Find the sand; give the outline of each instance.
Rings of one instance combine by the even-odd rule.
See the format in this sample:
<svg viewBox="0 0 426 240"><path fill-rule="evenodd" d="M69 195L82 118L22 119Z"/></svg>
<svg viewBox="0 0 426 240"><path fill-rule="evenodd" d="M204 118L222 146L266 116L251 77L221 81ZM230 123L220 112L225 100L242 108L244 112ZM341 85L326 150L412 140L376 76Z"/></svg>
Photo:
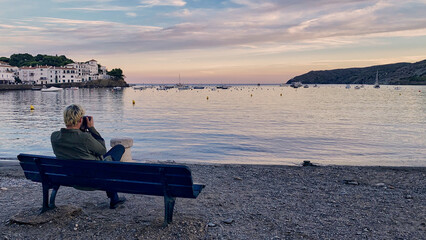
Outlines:
<svg viewBox="0 0 426 240"><path fill-rule="evenodd" d="M81 191L63 186L59 191L56 201L58 208L42 221L31 224L16 223L16 218L32 219L42 205L41 183L35 183L25 179L19 166L15 163L0 164L0 239L424 239L426 233L426 168L323 166L318 167L242 165L203 165L187 164L192 170L194 181L207 185L197 199L177 199L172 223L163 228L164 207L163 197L123 194L128 200L123 206L113 210L108 208L108 199L103 191Z"/></svg>

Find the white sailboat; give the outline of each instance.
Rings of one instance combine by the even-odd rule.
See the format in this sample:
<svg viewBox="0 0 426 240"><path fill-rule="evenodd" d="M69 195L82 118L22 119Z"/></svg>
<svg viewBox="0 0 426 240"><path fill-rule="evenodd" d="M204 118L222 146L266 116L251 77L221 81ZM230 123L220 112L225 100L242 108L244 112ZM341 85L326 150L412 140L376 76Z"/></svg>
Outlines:
<svg viewBox="0 0 426 240"><path fill-rule="evenodd" d="M378 70L376 73L376 80L374 86L374 88L380 88L378 77Z"/></svg>
<svg viewBox="0 0 426 240"><path fill-rule="evenodd" d="M185 85L181 83L180 73L179 75L179 83L175 86L179 89L177 90L188 90L190 89L188 85Z"/></svg>

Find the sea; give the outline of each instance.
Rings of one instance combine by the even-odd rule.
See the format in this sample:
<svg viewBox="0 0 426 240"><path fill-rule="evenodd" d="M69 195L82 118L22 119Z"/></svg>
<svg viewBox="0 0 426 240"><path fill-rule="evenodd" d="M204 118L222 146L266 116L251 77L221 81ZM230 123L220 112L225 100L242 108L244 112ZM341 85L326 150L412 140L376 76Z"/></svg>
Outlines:
<svg viewBox="0 0 426 240"><path fill-rule="evenodd" d="M299 165L304 161L310 161L315 164L324 165L391 166L426 166L426 86L390 86L382 85L380 89L375 89L370 85L356 90L353 85L349 90L343 85L321 85L298 89L276 85L235 85L227 89L218 89L207 84L204 89L182 90L175 89L159 90L155 87L142 90L127 88L116 90L103 88L74 90L66 89L60 92L22 91L0 91L0 159L15 160L18 153L27 153L53 156L50 141L51 133L63 127L63 109L72 103L81 104L86 110L86 115L93 116L96 128L104 138L109 149L111 138L131 137L134 142L131 152L134 162L162 161L179 163Z"/></svg>

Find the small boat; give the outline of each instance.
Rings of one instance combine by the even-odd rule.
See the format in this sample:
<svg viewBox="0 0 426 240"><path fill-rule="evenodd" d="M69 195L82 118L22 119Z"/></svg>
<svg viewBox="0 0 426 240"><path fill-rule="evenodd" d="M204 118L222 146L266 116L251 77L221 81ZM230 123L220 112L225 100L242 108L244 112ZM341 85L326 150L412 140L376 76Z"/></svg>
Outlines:
<svg viewBox="0 0 426 240"><path fill-rule="evenodd" d="M63 90L62 88L52 87L48 88L42 88L41 91L44 92L58 92Z"/></svg>
<svg viewBox="0 0 426 240"><path fill-rule="evenodd" d="M119 87L113 87L113 90L121 90L123 88Z"/></svg>
<svg viewBox="0 0 426 240"><path fill-rule="evenodd" d="M179 90L188 90L191 88L187 85L185 85L181 83L181 78L179 73L179 81L178 85L177 83L175 87Z"/></svg>
<svg viewBox="0 0 426 240"><path fill-rule="evenodd" d="M378 77L378 70L376 73L376 78L374 86L374 88L380 88Z"/></svg>
<svg viewBox="0 0 426 240"><path fill-rule="evenodd" d="M348 89L352 88L351 87L350 84L347 84L345 88Z"/></svg>
<svg viewBox="0 0 426 240"><path fill-rule="evenodd" d="M34 86L30 89L33 90L41 90L42 88L42 86Z"/></svg>
<svg viewBox="0 0 426 240"><path fill-rule="evenodd" d="M179 90L189 90L190 88L188 85L178 84L177 83L176 88Z"/></svg>
<svg viewBox="0 0 426 240"><path fill-rule="evenodd" d="M307 85L304 85L304 88L309 88L309 85L305 84Z"/></svg>
<svg viewBox="0 0 426 240"><path fill-rule="evenodd" d="M290 85L291 87L296 88L302 87L304 85L300 82L292 82Z"/></svg>
<svg viewBox="0 0 426 240"><path fill-rule="evenodd" d="M354 89L360 89L362 87L358 86L355 86Z"/></svg>
<svg viewBox="0 0 426 240"><path fill-rule="evenodd" d="M136 90L144 90L148 88L144 86L143 86L133 86L133 89Z"/></svg>
<svg viewBox="0 0 426 240"><path fill-rule="evenodd" d="M225 85L221 85L216 87L218 89L227 89L230 87Z"/></svg>
<svg viewBox="0 0 426 240"><path fill-rule="evenodd" d="M80 88L78 87L71 87L70 90L78 90Z"/></svg>
<svg viewBox="0 0 426 240"><path fill-rule="evenodd" d="M193 89L204 89L206 87L202 86L194 86Z"/></svg>

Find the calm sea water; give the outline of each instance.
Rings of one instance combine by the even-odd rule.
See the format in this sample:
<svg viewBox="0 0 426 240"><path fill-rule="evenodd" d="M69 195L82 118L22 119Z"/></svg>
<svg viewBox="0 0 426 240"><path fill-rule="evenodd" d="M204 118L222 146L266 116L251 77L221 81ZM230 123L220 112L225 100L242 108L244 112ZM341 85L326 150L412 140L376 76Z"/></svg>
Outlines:
<svg viewBox="0 0 426 240"><path fill-rule="evenodd" d="M50 133L63 127L62 112L65 106L74 103L83 104L88 115L94 116L95 126L109 144L110 139L116 137L130 137L134 139L132 154L135 161L172 160L178 163L187 162L259 164L300 164L304 159L321 164L405 166L426 166L426 86L402 86L400 90L395 90L393 86L383 86L379 89L374 89L370 86L358 90L338 85L322 85L318 88L294 88L274 86L235 86L227 90L214 90L209 89L180 91L176 89L161 92L155 89L135 90L128 88L121 91L98 89L65 90L58 93L48 93L37 91L12 91L0 92L0 158L15 158L18 153L53 155L50 143ZM30 105L36 108L30 112Z"/></svg>

